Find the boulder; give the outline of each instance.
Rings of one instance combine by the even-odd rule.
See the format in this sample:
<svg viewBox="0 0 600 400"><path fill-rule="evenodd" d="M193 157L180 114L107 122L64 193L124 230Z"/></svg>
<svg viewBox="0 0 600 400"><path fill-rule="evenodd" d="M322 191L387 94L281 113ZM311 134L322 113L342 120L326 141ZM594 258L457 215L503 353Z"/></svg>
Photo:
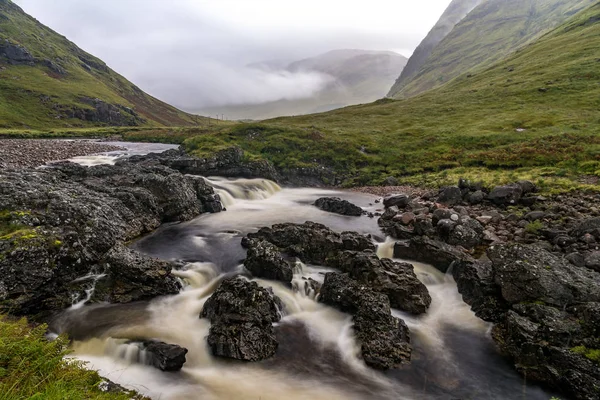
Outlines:
<svg viewBox="0 0 600 400"><path fill-rule="evenodd" d="M391 307L414 314L421 314L426 312L431 302L431 298L426 287L417 277L411 264L394 262L388 259L379 259L375 253L367 251L360 252L347 251L341 254L337 268L346 273L358 283L368 285L373 291L383 293L388 297Z"/></svg>
<svg viewBox="0 0 600 400"><path fill-rule="evenodd" d="M485 200L486 196L484 192L480 190L477 191L472 193L468 194L466 198L468 203L472 205L476 205L480 204Z"/></svg>
<svg viewBox="0 0 600 400"><path fill-rule="evenodd" d="M186 355L188 350L177 345L169 344L163 342L151 341L146 341L143 343L145 352L150 353L151 357L150 361L153 366L163 371L175 372L181 370L186 361Z"/></svg>
<svg viewBox="0 0 600 400"><path fill-rule="evenodd" d="M537 187L536 186L533 182L526 180L521 180L516 183L517 185L521 187L523 195L527 195L533 193L537 191Z"/></svg>
<svg viewBox="0 0 600 400"><path fill-rule="evenodd" d="M360 284L345 274L333 273L327 273L320 293L319 302L353 315L354 331L357 339L361 346L362 357L367 365L377 369L385 369L396 368L410 362L412 348L410 344L410 336L408 328L403 321L392 316L388 299L384 294L374 292L366 286Z"/></svg>
<svg viewBox="0 0 600 400"><path fill-rule="evenodd" d="M280 281L290 285L293 277L293 269L287 261L283 259L278 249L272 244L264 240L243 238L242 243L243 247L248 248L247 256L244 262L244 266L251 272L253 276L266 279Z"/></svg>
<svg viewBox="0 0 600 400"><path fill-rule="evenodd" d="M416 237L408 241L397 242L394 247L394 257L406 260L411 260L431 264L438 269L445 273L454 261L468 260L472 259L468 254L460 250L455 247L445 243L425 237Z"/></svg>
<svg viewBox="0 0 600 400"><path fill-rule="evenodd" d="M523 190L521 186L517 184L509 184L511 185L497 186L491 191L488 196L488 200L497 205L500 206L516 205L519 201L523 195Z"/></svg>
<svg viewBox="0 0 600 400"><path fill-rule="evenodd" d="M586 256L585 259L585 265L586 267L596 271L600 273L600 251L595 251Z"/></svg>
<svg viewBox="0 0 600 400"><path fill-rule="evenodd" d="M303 224L278 224L271 227L261 228L258 232L248 234L249 239L262 239L271 243L290 256L300 258L303 262L320 265L328 265L333 262L339 253L345 250L361 251L366 250L375 251L376 248L371 239L363 235L353 232L338 233L321 224L307 222Z"/></svg>
<svg viewBox="0 0 600 400"><path fill-rule="evenodd" d="M363 213L363 209L345 200L335 197L325 197L317 200L314 204L316 207L324 211L348 216L361 216Z"/></svg>
<svg viewBox="0 0 600 400"><path fill-rule="evenodd" d="M452 186L454 187L449 187L442 189L442 190L438 198L438 202L449 206L453 206L461 203L463 194L460 188Z"/></svg>
<svg viewBox="0 0 600 400"><path fill-rule="evenodd" d="M584 220L579 223L569 232L570 236L577 238L584 236L585 234L589 234L593 235L596 239L600 239L600 217L592 218Z"/></svg>
<svg viewBox="0 0 600 400"><path fill-rule="evenodd" d="M401 194L397 195L396 195L388 197L383 200L384 207L387 208L394 207L403 208L407 207L410 202L410 198L407 195Z"/></svg>
<svg viewBox="0 0 600 400"><path fill-rule="evenodd" d="M274 298L268 291L258 286L255 282L251 282L239 277L233 277L223 281L219 287L206 302L199 317L210 319L211 325L207 341L213 355L226 358L247 361L260 361L271 357L275 354L278 344L272 323L279 321L280 317Z"/></svg>

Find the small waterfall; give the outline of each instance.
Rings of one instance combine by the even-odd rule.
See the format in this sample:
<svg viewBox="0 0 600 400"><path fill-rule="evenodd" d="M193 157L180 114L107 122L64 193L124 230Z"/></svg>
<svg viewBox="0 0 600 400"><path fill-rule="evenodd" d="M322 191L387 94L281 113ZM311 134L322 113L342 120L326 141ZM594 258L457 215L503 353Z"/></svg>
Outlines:
<svg viewBox="0 0 600 400"><path fill-rule="evenodd" d="M394 257L394 246L396 242L395 240L389 237L388 237L385 242L377 244L377 255L380 259L383 258L393 259Z"/></svg>
<svg viewBox="0 0 600 400"><path fill-rule="evenodd" d="M72 300L72 306L68 309L72 310L76 310L81 308L90 300L94 293L96 285L98 281L106 276L106 274L98 274L91 272L89 274L74 280L73 283L75 283L87 281L91 281L91 284L85 290L85 298L81 300L81 293L77 293L73 295Z"/></svg>
<svg viewBox="0 0 600 400"><path fill-rule="evenodd" d="M222 204L226 207L230 207L235 204L238 200L264 200L281 191L281 187L275 182L265 179L243 179L229 180L222 178L205 178L205 182L214 188L215 192L220 196Z"/></svg>

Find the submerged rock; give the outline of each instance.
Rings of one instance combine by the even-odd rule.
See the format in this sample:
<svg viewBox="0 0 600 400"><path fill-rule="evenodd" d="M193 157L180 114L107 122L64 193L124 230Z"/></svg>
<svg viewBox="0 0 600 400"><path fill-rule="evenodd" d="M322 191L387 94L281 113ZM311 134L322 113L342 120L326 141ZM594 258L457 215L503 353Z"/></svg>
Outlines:
<svg viewBox="0 0 600 400"><path fill-rule="evenodd" d="M163 342L151 341L146 341L144 344L144 350L151 354L151 362L153 366L163 371L175 372L181 370L186 361L186 356L188 350L177 345L169 344Z"/></svg>
<svg viewBox="0 0 600 400"><path fill-rule="evenodd" d="M321 290L319 300L322 303L353 315L354 329L356 337L361 346L362 357L367 365L379 369L387 369L396 368L410 361L412 349L410 342L410 336L408 328L403 321L392 316L388 298L384 295L373 291L365 285L360 284L345 274L333 273L327 273Z"/></svg>
<svg viewBox="0 0 600 400"><path fill-rule="evenodd" d="M268 291L260 287L255 282L251 282L239 277L235 277L224 280L216 291L206 302L200 316L202 318L208 318L211 322L211 326L207 340L213 355L233 359L247 361L259 361L272 357L275 353L278 345L272 323L279 321L280 317L274 298Z"/></svg>
<svg viewBox="0 0 600 400"><path fill-rule="evenodd" d="M318 208L324 211L348 216L361 216L363 213L363 209L355 205L346 200L341 199L336 197L325 197L319 199L315 201L314 205Z"/></svg>

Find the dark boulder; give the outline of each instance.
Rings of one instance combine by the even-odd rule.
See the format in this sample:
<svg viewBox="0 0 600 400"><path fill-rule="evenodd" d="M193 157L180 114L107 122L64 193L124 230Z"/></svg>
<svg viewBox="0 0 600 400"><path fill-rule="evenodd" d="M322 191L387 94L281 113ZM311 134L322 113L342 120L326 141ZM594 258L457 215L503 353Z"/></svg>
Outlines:
<svg viewBox="0 0 600 400"><path fill-rule="evenodd" d="M472 193L469 193L466 197L467 202L472 205L476 205L480 204L485 200L486 196L484 192L480 190L479 190Z"/></svg>
<svg viewBox="0 0 600 400"><path fill-rule="evenodd" d="M150 361L153 366L163 371L173 372L181 370L186 361L186 356L188 350L177 345L169 344L163 342L151 341L144 341L144 350L151 354Z"/></svg>
<svg viewBox="0 0 600 400"><path fill-rule="evenodd" d="M287 261L283 259L277 247L265 240L251 239L244 238L242 242L243 246L248 249L247 256L244 262L244 266L256 277L284 282L289 285L293 277L293 269Z"/></svg>
<svg viewBox="0 0 600 400"><path fill-rule="evenodd" d="M598 272L600 272L600 251L595 251L586 256L585 259L585 263L584 265L588 268L589 268Z"/></svg>
<svg viewBox="0 0 600 400"><path fill-rule="evenodd" d="M379 259L374 252L357 252L347 251L341 254L337 267L359 283L368 285L373 290L384 294L388 297L391 307L415 314L425 313L431 303L431 298L426 287L417 277L411 264L405 263L398 263L388 259Z"/></svg>
<svg viewBox="0 0 600 400"><path fill-rule="evenodd" d="M449 206L453 206L461 203L463 195L461 189L457 187L453 186L451 187L443 188L438 198L438 202Z"/></svg>
<svg viewBox="0 0 600 400"><path fill-rule="evenodd" d="M523 196L524 195L526 195L537 192L537 188L536 186L533 182L526 180L522 180L515 183L521 187Z"/></svg>
<svg viewBox="0 0 600 400"><path fill-rule="evenodd" d="M596 239L600 239L600 217L592 218L582 221L573 228L569 233L572 237L579 238L587 234L592 234Z"/></svg>
<svg viewBox="0 0 600 400"><path fill-rule="evenodd" d="M211 319L211 326L207 340L213 355L232 359L248 361L258 361L273 357L278 346L274 329L272 324L280 319L275 300L271 294L257 284L238 277L225 279L212 296L207 300L199 317Z"/></svg>
<svg viewBox="0 0 600 400"><path fill-rule="evenodd" d="M324 211L348 216L361 216L363 213L363 209L345 200L335 197L325 197L317 200L314 204L316 207Z"/></svg>
<svg viewBox="0 0 600 400"><path fill-rule="evenodd" d="M366 364L374 368L381 369L396 368L410 361L412 349L410 345L410 336L408 328L403 321L392 316L388 299L385 295L374 292L366 286L360 284L345 274L333 273L328 273L322 286L319 301L324 304L336 308L353 316L354 328L356 337L361 346L361 353Z"/></svg>
<svg viewBox="0 0 600 400"><path fill-rule="evenodd" d="M454 261L468 260L472 259L468 254L448 244L425 237L415 237L409 241L403 242L397 242L394 247L394 257L406 260L411 260L431 264L439 270L445 273Z"/></svg>
<svg viewBox="0 0 600 400"><path fill-rule="evenodd" d="M501 206L516 205L519 201L523 195L523 190L521 186L517 184L509 184L511 185L497 186L491 191L488 196L488 200L497 205Z"/></svg>
<svg viewBox="0 0 600 400"><path fill-rule="evenodd" d="M400 195L396 195L388 197L383 200L384 207L387 208L394 207L403 208L407 207L410 202L410 198L406 195L402 194L398 194Z"/></svg>
<svg viewBox="0 0 600 400"><path fill-rule="evenodd" d="M489 248L488 255L494 266L494 280L501 290L503 299L511 304L540 301L558 307L563 307L582 302L595 302L600 301L600 275L593 271L583 268L574 267L564 260L536 246L513 244L511 245L497 245Z"/></svg>
<svg viewBox="0 0 600 400"><path fill-rule="evenodd" d="M24 47L17 44L13 44L7 39L3 40L5 41L0 41L0 56L4 57L11 64L18 65L23 64L30 65L34 65L35 59L28 50Z"/></svg>
<svg viewBox="0 0 600 400"><path fill-rule="evenodd" d="M307 222L303 224L278 224L271 227L261 228L258 232L248 234L249 239L263 239L275 245L282 251L290 256L301 258L303 262L321 265L328 265L333 262L339 253L345 250L361 251L366 250L375 251L375 246L369 237L353 232L338 233L321 224Z"/></svg>
<svg viewBox="0 0 600 400"><path fill-rule="evenodd" d="M468 217L462 217L457 226L447 235L447 242L452 245L456 246L460 246L467 249L472 249L481 244L484 238L484 227L477 221Z"/></svg>

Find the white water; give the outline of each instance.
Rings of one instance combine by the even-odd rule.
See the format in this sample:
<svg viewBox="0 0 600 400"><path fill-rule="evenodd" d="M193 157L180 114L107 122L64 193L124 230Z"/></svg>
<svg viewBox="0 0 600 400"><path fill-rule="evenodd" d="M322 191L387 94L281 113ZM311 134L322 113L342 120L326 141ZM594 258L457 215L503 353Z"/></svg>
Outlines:
<svg viewBox="0 0 600 400"><path fill-rule="evenodd" d="M274 360L253 364L228 362L212 357L206 343L210 322L198 317L206 300L218 286L224 273L241 272L244 253L239 242L244 235L261 227L283 222L302 222L309 220L323 223L338 231L349 230L375 234L379 233L375 220L364 217L344 217L323 212L311 205L319 196L338 195L374 212L373 196L313 189L283 189L268 180L229 180L212 178L207 180L219 193L227 206L227 212L203 216L189 223L167 227L137 243L136 249L166 259L186 259L191 261L184 269L173 273L186 285L180 294L154 301L147 306L142 324L131 318L126 306L110 309L118 323L99 338L73 343L74 356L89 363L90 368L98 369L103 376L154 399L168 400L195 399L444 399L458 398L512 399L517 392L520 398L545 400L549 397L535 387L524 393L519 377L494 356L489 338L489 325L476 318L458 294L454 280L427 264L413 263L417 275L427 287L433 299L429 312L417 317L395 310L393 314L408 323L414 347L412 366L385 374L370 369L359 359L360 347L353 335L351 317L317 302L313 291L306 290L305 279L311 278L322 282L326 268L297 263L292 290L277 282L255 279L258 284L273 291L283 302L282 319L275 327L284 339ZM184 368L180 373L163 373L148 365L146 357L137 345L127 343L128 339L155 339L180 345L189 350ZM389 258L393 256L393 240L379 243L378 256ZM89 326L95 324L93 311L84 315ZM70 310L74 319L84 308Z"/></svg>
<svg viewBox="0 0 600 400"><path fill-rule="evenodd" d="M75 157L68 160L85 166L93 166L106 164L113 165L115 164L117 160L135 155L144 155L150 153L161 153L167 150L178 148L180 146L176 145L157 143L144 143L122 142L114 141L116 142L102 142L103 144L122 147L126 150L120 150L95 154L93 155Z"/></svg>

